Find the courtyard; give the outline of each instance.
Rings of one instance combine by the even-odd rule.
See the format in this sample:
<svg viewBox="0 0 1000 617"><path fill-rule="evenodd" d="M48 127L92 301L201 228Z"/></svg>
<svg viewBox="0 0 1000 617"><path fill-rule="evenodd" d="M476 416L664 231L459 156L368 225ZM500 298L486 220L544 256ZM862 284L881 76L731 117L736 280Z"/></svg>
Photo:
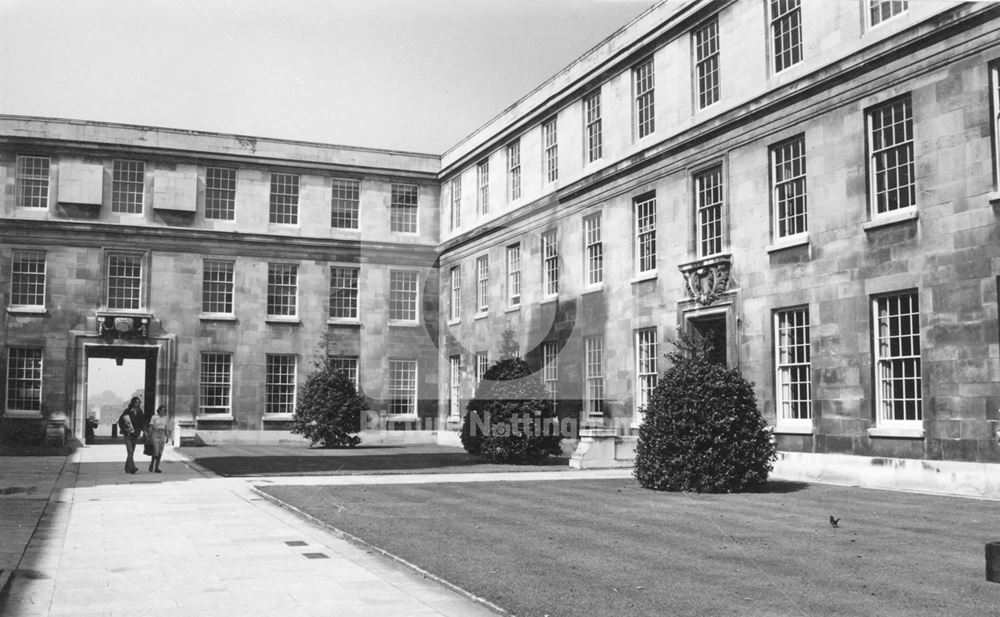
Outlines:
<svg viewBox="0 0 1000 617"><path fill-rule="evenodd" d="M122 474L120 444L85 447L65 458L0 457L0 508L5 556L1 613L5 615L115 615L134 610L135 604L117 591L128 580L155 581L162 591L148 604L157 614L248 615L482 615L500 612L516 616L639 615L729 615L974 616L996 614L1000 608L1000 586L985 581L983 545L997 538L997 503L990 501L771 480L765 493L721 495L662 493L640 489L627 470L575 471L561 465L497 469L469 460L461 450L435 447L275 450L232 447L169 449L164 474ZM263 462L283 457L282 475L246 475L263 464L251 460L255 451ZM226 466L229 478L211 471Z"/></svg>

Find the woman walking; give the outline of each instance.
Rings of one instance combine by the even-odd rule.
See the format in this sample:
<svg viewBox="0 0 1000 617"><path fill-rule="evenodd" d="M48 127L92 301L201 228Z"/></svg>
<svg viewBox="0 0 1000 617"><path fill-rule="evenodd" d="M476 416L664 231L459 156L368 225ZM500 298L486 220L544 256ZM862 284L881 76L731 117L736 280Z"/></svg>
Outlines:
<svg viewBox="0 0 1000 617"><path fill-rule="evenodd" d="M165 416L165 406L160 405L151 419L147 428L149 442L151 446L151 459L149 467L149 471L157 473L162 473L159 467L167 437L167 420Z"/></svg>

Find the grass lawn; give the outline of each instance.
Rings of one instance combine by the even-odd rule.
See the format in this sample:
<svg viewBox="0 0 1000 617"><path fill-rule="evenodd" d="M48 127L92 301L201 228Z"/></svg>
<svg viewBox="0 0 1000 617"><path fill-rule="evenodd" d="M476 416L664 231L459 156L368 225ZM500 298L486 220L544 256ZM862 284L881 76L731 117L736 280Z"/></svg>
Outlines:
<svg viewBox="0 0 1000 617"><path fill-rule="evenodd" d="M1000 539L1000 504L995 502L797 483L773 483L769 493L732 495L659 493L642 489L632 480L575 480L563 481L341 486L267 486L264 491L342 530L409 561L519 616L767 616L996 616L1000 610L1000 585L984 581L984 543ZM827 521L831 513L842 520L837 530Z"/></svg>
<svg viewBox="0 0 1000 617"><path fill-rule="evenodd" d="M497 465L480 462L460 448L429 445L399 446L364 446L330 449L301 446L226 446L185 447L180 450L210 471L225 476L320 475L355 475L381 473L452 473L510 471L569 471L567 458L553 458L543 465Z"/></svg>

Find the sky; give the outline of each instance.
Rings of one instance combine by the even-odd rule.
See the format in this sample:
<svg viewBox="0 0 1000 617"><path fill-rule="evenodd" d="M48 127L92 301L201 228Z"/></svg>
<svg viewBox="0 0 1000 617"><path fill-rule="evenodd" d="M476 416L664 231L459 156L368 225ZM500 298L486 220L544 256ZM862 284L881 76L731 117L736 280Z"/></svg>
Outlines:
<svg viewBox="0 0 1000 617"><path fill-rule="evenodd" d="M654 4L651 0L0 0L0 56L9 60L0 64L0 113L123 123L441 154Z"/></svg>

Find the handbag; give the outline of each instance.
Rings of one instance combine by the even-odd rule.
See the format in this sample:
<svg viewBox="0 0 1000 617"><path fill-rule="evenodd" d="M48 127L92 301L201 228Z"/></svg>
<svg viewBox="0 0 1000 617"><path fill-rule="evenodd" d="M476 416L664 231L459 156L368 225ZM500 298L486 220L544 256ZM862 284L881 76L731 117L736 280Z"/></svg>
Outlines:
<svg viewBox="0 0 1000 617"><path fill-rule="evenodd" d="M148 456L152 456L154 452L153 450L152 437L151 431L143 431L142 435L144 443L143 454Z"/></svg>

